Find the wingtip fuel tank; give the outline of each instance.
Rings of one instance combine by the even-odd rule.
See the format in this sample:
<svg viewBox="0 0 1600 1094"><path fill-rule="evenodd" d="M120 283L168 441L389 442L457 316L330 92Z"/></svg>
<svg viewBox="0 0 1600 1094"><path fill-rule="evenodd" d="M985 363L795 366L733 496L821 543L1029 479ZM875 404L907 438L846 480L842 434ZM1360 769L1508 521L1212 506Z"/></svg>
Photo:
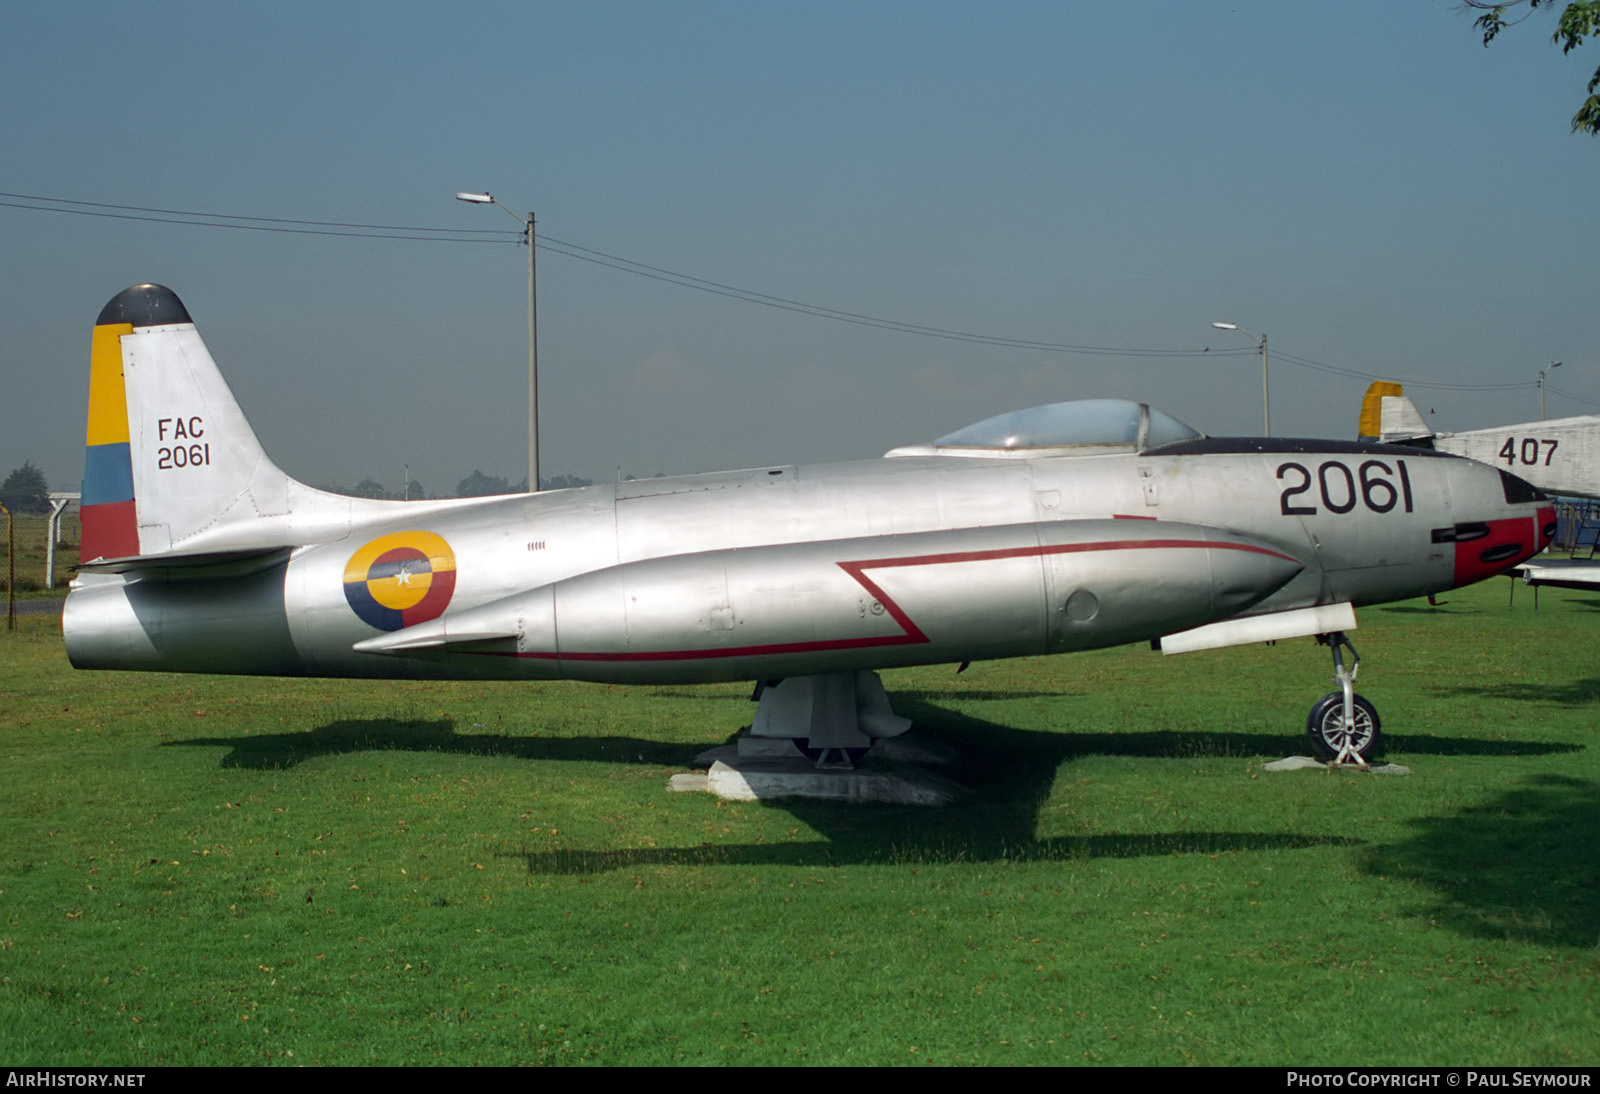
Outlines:
<svg viewBox="0 0 1600 1094"><path fill-rule="evenodd" d="M611 566L359 642L356 651L471 663L496 658L505 674L625 683L653 683L745 679L1067 652L1145 639L1165 628L1186 628L1235 615L1281 588L1305 568L1300 560L1259 540L1197 525L1159 521L1082 520L1065 524L1037 523L681 554Z"/></svg>

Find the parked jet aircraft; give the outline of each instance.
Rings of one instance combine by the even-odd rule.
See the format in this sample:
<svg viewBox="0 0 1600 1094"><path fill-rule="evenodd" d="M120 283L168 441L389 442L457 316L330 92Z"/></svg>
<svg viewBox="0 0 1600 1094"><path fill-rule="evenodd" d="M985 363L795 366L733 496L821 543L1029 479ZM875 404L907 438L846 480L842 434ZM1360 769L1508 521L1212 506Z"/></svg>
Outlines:
<svg viewBox="0 0 1600 1094"><path fill-rule="evenodd" d="M1588 415L1520 423L1467 431L1435 432L1397 383L1380 381L1369 384L1361 409L1358 431L1360 439L1441 450L1505 468L1549 494L1570 497L1600 498L1600 416Z"/></svg>
<svg viewBox="0 0 1600 1094"><path fill-rule="evenodd" d="M292 480L266 457L177 296L162 286L136 285L102 310L92 339L81 572L64 610L68 656L80 668L360 677L560 678L627 683L758 680L756 738L789 738L832 762L903 728L870 669L1053 653L1148 640L1168 653L1313 634L1332 648L1338 689L1317 702L1307 726L1322 756L1358 760L1376 752L1379 721L1343 660L1356 606L1439 592L1498 573L1537 552L1553 534L1553 512L1538 491L1510 473L1439 452L1346 441L1210 438L1148 405L1117 400L1062 403L1006 414L872 461L722 472L503 497L408 503L334 496Z"/></svg>

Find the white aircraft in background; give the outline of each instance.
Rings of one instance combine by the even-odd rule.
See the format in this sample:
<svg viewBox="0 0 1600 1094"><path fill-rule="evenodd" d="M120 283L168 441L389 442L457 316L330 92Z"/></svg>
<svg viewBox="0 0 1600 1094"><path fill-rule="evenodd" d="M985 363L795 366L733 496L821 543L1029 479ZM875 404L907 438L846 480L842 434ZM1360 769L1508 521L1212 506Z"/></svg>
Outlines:
<svg viewBox="0 0 1600 1094"><path fill-rule="evenodd" d="M1370 384L1361 407L1358 437L1364 441L1424 447L1463 456L1492 466L1505 467L1551 496L1600 498L1600 416L1590 415L1521 423L1476 430L1435 433L1398 383L1380 381Z"/></svg>

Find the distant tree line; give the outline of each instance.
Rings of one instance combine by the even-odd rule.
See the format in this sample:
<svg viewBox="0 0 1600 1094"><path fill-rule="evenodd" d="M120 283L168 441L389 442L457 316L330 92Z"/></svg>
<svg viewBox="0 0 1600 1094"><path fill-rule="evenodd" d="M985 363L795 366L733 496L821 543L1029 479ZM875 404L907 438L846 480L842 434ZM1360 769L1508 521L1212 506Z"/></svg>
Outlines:
<svg viewBox="0 0 1600 1094"><path fill-rule="evenodd" d="M413 479L402 490L392 491L372 477L365 478L351 490L337 484L320 486L328 492L358 497L385 500L424 500L447 497L465 498L524 492L528 486L526 476L513 486L504 477L487 475L477 468L459 483L453 495L430 495L421 483ZM42 471L29 461L12 471L0 484L0 503L13 513L49 513L48 486ZM541 489L548 490L572 488L591 485L593 480L565 474L540 479Z"/></svg>
<svg viewBox="0 0 1600 1094"><path fill-rule="evenodd" d="M404 491L392 491L373 478L365 478L352 489L337 485L326 485L319 487L330 492L365 498L384 500L425 500L451 497L466 498L525 492L527 488L527 477L513 485L504 477L484 474L480 469L475 469L471 474L459 482L453 494L429 494L420 482L412 480ZM541 489L547 490L571 488L592 485L592 480L571 475L556 475L540 480Z"/></svg>

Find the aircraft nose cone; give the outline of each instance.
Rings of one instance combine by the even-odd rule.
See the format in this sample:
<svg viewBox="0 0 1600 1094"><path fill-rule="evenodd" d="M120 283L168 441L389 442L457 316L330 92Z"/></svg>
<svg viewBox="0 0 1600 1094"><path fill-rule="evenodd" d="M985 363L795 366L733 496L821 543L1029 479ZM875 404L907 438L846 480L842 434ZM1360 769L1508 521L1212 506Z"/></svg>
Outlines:
<svg viewBox="0 0 1600 1094"><path fill-rule="evenodd" d="M1461 586L1504 572L1543 550L1552 540L1556 531L1555 510L1542 491L1510 472L1462 460L1463 470L1471 474L1470 482L1452 481L1452 500L1457 502L1457 512L1481 514L1481 519L1461 521L1432 531L1434 543L1454 543L1454 585Z"/></svg>

